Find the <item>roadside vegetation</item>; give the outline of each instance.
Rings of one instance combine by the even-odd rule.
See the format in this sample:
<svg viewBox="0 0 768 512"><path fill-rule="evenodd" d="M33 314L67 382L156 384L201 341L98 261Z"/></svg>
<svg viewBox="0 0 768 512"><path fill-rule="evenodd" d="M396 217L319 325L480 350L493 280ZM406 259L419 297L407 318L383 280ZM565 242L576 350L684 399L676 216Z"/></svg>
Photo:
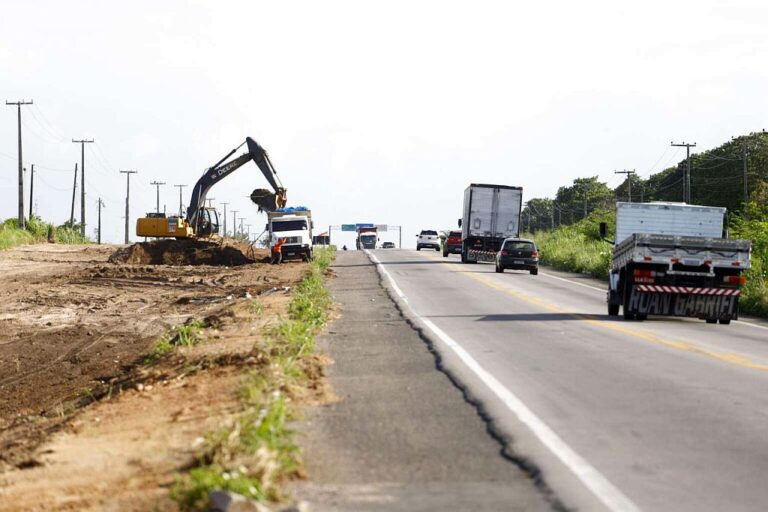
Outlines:
<svg viewBox="0 0 768 512"><path fill-rule="evenodd" d="M174 326L155 343L151 352L144 360L144 364L150 364L155 362L174 350L180 346L193 346L197 344L201 341L201 333L203 325L199 320L192 320L183 325Z"/></svg>
<svg viewBox="0 0 768 512"><path fill-rule="evenodd" d="M0 250L20 245L45 242L47 241L68 244L85 244L90 243L87 237L81 236L79 225L70 226L69 223L58 226L45 222L37 216L32 216L27 221L25 229L19 228L17 219L11 218L0 223Z"/></svg>
<svg viewBox="0 0 768 512"><path fill-rule="evenodd" d="M196 466L187 473L179 476L170 494L182 510L196 510L205 506L210 491L217 489L232 491L259 501L276 501L285 498L280 483L289 478L302 475L302 462L298 447L288 423L294 414L292 404L295 400L310 393L309 387L317 375L322 372L319 361L312 354L316 335L326 323L332 302L324 283L324 275L334 256L333 249L317 249L307 276L296 286L289 308L289 316L265 328L263 335L253 348L254 357L259 362L256 368L244 375L238 391L238 396L243 409L227 427L208 435L204 447L199 453Z"/></svg>

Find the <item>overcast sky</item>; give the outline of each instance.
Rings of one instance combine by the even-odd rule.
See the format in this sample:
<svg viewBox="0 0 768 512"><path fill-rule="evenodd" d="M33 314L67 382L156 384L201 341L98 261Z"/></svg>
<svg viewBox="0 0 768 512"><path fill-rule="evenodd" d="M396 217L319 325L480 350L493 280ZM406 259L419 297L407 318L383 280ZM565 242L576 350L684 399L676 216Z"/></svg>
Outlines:
<svg viewBox="0 0 768 512"><path fill-rule="evenodd" d="M35 199L38 215L60 224L69 218L73 169L81 151L71 138L95 138L86 148L87 234L94 234L97 198L105 200L103 230L106 241L123 241L125 177L117 171L132 169L130 227L133 235L136 217L155 209L154 180L168 182L161 190L161 207L178 210L178 190L171 184L187 184L183 202L204 170L250 135L268 151L293 204L312 208L318 232L343 223L368 222L403 226L403 245L413 246L418 229L453 229L461 211L462 192L471 181L523 186L525 198L548 197L577 177L598 175L614 187L622 181L613 170L635 169L644 177L684 157L684 149L668 147L671 140L697 142L700 150L714 147L735 135L768 128L768 4L759 1L531 2L302 2L0 1L0 100L34 99L34 106L22 107L25 166L36 164ZM0 219L17 215L16 108L3 105L0 128ZM245 196L267 184L255 164L247 164L211 190L208 197L231 203L259 233L266 221ZM397 240L396 233L387 233L381 240ZM352 237L334 240L349 244Z"/></svg>

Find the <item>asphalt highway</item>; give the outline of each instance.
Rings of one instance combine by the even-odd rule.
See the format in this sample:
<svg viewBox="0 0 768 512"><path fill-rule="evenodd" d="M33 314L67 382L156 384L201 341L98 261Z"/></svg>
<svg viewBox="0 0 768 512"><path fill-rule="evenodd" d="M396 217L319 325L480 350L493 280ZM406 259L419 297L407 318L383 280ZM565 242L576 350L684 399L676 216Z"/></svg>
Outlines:
<svg viewBox="0 0 768 512"><path fill-rule="evenodd" d="M567 506L582 510L711 511L765 511L768 493L768 324L755 320L734 322L730 325L711 325L699 320L653 317L642 323L607 316L604 284L582 276L542 269L537 277L511 270L497 275L489 264L464 265L454 256L443 258L435 251L378 250L370 252L392 294L434 345L448 369L483 407L495 431L509 440L512 452L540 467L547 483Z"/></svg>

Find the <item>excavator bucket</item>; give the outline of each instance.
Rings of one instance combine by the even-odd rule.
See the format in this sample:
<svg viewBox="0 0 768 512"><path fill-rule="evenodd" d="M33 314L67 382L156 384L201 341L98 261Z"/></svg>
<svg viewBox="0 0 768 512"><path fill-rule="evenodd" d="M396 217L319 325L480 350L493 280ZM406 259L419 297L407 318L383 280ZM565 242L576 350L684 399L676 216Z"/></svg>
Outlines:
<svg viewBox="0 0 768 512"><path fill-rule="evenodd" d="M257 205L260 212L263 211L271 212L283 207L287 204L286 194L285 189L280 188L278 192L276 193L266 189L255 189L250 196L251 200Z"/></svg>

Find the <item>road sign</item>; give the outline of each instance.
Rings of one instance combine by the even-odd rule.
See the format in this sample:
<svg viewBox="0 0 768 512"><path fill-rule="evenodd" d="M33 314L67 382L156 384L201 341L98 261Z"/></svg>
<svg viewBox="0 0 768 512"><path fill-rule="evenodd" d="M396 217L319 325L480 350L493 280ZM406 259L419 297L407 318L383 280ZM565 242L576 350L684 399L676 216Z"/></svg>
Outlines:
<svg viewBox="0 0 768 512"><path fill-rule="evenodd" d="M356 230L356 225L354 224L342 224L341 229L341 231L348 231L355 232Z"/></svg>
<svg viewBox="0 0 768 512"><path fill-rule="evenodd" d="M374 227L374 224L372 223L357 223L356 225L356 229L363 228L370 228Z"/></svg>
<svg viewBox="0 0 768 512"><path fill-rule="evenodd" d="M376 227L378 232L387 232L387 225L385 224L377 224Z"/></svg>

